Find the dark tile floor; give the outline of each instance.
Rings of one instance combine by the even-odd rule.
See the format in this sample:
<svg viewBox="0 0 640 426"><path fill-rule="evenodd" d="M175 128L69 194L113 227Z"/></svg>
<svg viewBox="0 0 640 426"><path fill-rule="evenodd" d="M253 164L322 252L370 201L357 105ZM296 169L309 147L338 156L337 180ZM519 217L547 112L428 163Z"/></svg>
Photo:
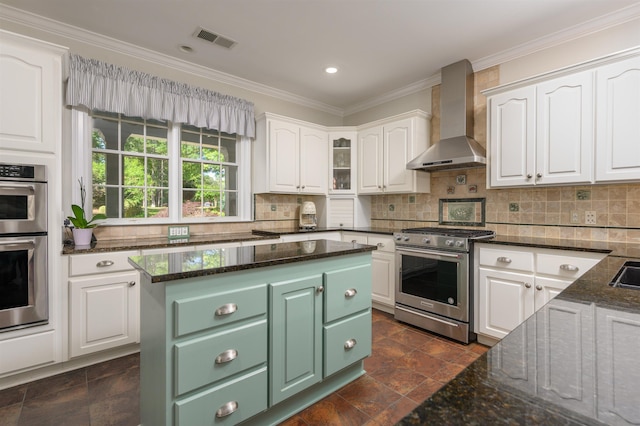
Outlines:
<svg viewBox="0 0 640 426"><path fill-rule="evenodd" d="M395 321L391 315L373 310L373 355L365 360L365 375L284 422L282 426L327 425L352 425L387 426L395 423L486 351L486 347L478 344L462 345ZM112 425L134 426L139 424L139 356L135 354L0 391L0 426L24 425L37 426L45 425L84 426Z"/></svg>

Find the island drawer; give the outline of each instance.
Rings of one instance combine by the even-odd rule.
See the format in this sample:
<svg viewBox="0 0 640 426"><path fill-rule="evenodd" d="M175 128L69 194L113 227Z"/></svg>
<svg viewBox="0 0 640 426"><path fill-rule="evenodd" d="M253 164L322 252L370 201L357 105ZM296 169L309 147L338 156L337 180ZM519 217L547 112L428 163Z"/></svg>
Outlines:
<svg viewBox="0 0 640 426"><path fill-rule="evenodd" d="M138 251L125 251L123 252L110 252L73 255L69 256L69 276L75 276L93 274L98 274L114 272L129 271L135 269L128 262L128 257L137 255Z"/></svg>
<svg viewBox="0 0 640 426"><path fill-rule="evenodd" d="M263 367L240 377L204 391L192 396L175 402L175 418L177 426L208 425L235 425L267 409L267 395L268 389L267 368Z"/></svg>
<svg viewBox="0 0 640 426"><path fill-rule="evenodd" d="M372 338L371 311L367 311L334 323L324 327L324 378L370 355L371 351Z"/></svg>
<svg viewBox="0 0 640 426"><path fill-rule="evenodd" d="M256 284L258 285L195 297L179 299L174 302L175 328L174 332L176 337L203 330L233 323L237 321L255 316L266 314L267 308L267 284Z"/></svg>
<svg viewBox="0 0 640 426"><path fill-rule="evenodd" d="M251 368L267 361L267 323L266 318L240 327L227 329L223 332L193 339L174 345L174 363L176 371L175 392L176 396Z"/></svg>
<svg viewBox="0 0 640 426"><path fill-rule="evenodd" d="M483 246L479 249L479 265L484 266L509 270L517 270L530 272L534 272L534 254L529 251L519 250L512 248L508 249L498 248L491 248Z"/></svg>
<svg viewBox="0 0 640 426"><path fill-rule="evenodd" d="M345 316L369 308L371 301L371 268L368 264L354 267L335 270L324 273L325 297L324 312L325 322L330 322Z"/></svg>

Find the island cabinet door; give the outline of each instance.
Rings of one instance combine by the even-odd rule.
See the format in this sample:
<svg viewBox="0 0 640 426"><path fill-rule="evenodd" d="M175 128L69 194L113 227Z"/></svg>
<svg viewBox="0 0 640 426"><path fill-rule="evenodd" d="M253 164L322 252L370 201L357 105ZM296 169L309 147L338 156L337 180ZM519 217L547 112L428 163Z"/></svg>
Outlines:
<svg viewBox="0 0 640 426"><path fill-rule="evenodd" d="M302 278L273 283L270 286L270 314L269 325L271 342L269 351L270 391L270 407L322 380L322 351L323 281L322 273Z"/></svg>

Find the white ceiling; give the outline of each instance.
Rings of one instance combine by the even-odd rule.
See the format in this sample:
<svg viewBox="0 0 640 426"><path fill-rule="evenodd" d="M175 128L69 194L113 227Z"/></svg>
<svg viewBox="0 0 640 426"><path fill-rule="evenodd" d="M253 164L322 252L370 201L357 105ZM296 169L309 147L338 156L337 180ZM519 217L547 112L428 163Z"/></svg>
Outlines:
<svg viewBox="0 0 640 426"><path fill-rule="evenodd" d="M288 92L335 109L345 111L415 84L437 74L441 67L465 58L475 64L504 52L535 45L536 40L558 40L575 36L579 29L599 29L597 23L607 21L607 16L624 15L630 10L637 15L640 1L636 0L54 0L0 0L4 4L121 41L129 43L281 91ZM236 41L237 45L229 50L193 37L198 26ZM328 75L323 69L330 65L340 68L338 74ZM193 53L181 52L181 45L193 47Z"/></svg>

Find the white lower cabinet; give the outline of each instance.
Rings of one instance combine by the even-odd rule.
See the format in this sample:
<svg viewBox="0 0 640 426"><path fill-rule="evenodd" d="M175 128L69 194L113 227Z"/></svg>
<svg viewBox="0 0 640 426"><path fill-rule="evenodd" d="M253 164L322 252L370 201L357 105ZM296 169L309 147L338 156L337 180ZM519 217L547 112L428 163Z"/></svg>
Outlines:
<svg viewBox="0 0 640 426"><path fill-rule="evenodd" d="M602 259L606 254L565 250L545 249L481 243L475 245L475 266L478 272L475 279L474 292L477 296L475 303L475 333L494 339L502 339L519 325Z"/></svg>
<svg viewBox="0 0 640 426"><path fill-rule="evenodd" d="M381 310L392 313L395 305L395 292L397 273L395 254L395 243L392 237L380 234L355 233L343 232L342 240L348 242L353 242L361 244L375 245L379 248L372 252L372 269L373 273L372 282L372 298L373 306Z"/></svg>
<svg viewBox="0 0 640 426"><path fill-rule="evenodd" d="M139 342L139 299L140 295L139 275L128 263L127 258L139 252L123 252L98 253L69 256L69 354L71 358L125 345Z"/></svg>

